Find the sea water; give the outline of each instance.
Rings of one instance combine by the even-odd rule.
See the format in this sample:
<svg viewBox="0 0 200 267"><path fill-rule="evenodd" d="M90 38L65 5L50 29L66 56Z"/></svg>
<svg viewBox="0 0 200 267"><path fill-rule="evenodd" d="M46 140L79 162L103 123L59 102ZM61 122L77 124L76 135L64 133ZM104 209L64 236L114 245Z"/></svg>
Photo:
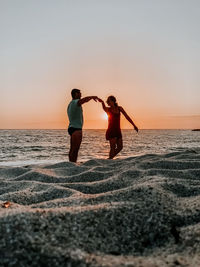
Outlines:
<svg viewBox="0 0 200 267"><path fill-rule="evenodd" d="M48 164L63 161L68 161L68 156L70 140L67 130L0 130L0 166L21 166L31 164ZM133 130L122 130L123 140L123 149L116 158L134 157L133 156L148 154L160 154L176 151L200 149L200 132L197 132L189 130L140 130L138 134ZM78 161L81 162L96 158L107 158L109 151L109 143L105 138L105 130L83 130L83 139L79 153Z"/></svg>

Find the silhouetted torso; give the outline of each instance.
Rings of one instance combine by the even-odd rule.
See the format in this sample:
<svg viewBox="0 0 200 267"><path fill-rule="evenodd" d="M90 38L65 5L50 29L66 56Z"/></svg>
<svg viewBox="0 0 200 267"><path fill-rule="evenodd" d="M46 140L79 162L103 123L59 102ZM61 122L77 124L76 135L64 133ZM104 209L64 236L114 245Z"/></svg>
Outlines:
<svg viewBox="0 0 200 267"><path fill-rule="evenodd" d="M117 111L119 112L112 112L110 108L108 112L107 111L108 117L108 128L106 132L106 139L108 140L112 138L121 138L122 136L120 126L120 110Z"/></svg>

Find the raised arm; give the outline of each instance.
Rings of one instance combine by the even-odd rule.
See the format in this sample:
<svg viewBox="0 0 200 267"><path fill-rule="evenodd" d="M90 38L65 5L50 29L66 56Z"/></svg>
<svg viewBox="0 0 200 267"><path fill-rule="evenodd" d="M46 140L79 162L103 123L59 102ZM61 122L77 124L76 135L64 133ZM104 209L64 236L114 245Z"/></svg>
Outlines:
<svg viewBox="0 0 200 267"><path fill-rule="evenodd" d="M138 128L132 120L125 111L122 107L119 107L120 110L127 120L133 125L134 129L138 132Z"/></svg>
<svg viewBox="0 0 200 267"><path fill-rule="evenodd" d="M105 112L108 112L108 107L106 107L104 101L102 99L98 98L98 101L102 103L102 107Z"/></svg>
<svg viewBox="0 0 200 267"><path fill-rule="evenodd" d="M97 102L98 98L97 96L90 96L86 97L79 99L78 104L78 105L82 106L81 105L88 102L93 99L95 102L96 100Z"/></svg>

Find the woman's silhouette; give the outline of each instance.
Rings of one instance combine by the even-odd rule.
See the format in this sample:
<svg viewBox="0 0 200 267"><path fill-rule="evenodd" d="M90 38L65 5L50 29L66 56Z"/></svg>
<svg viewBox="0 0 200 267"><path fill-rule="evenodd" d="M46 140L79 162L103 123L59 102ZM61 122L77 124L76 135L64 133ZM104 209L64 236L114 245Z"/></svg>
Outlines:
<svg viewBox="0 0 200 267"><path fill-rule="evenodd" d="M138 132L138 128L137 127L132 120L124 110L122 107L117 105L116 98L113 96L109 96L106 101L109 107L107 107L102 99L98 99L102 104L103 110L107 113L108 117L108 128L106 132L106 140L109 140L110 144L110 146L109 159L113 159L122 149L123 147L123 143L120 125L120 114L122 113L129 122L133 125L134 129Z"/></svg>

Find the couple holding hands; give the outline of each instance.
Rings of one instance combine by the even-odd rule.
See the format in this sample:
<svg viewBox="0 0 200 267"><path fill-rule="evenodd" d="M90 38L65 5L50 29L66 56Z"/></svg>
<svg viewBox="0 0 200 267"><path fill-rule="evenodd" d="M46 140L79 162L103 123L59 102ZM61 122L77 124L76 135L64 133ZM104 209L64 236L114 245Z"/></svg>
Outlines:
<svg viewBox="0 0 200 267"><path fill-rule="evenodd" d="M106 132L106 140L109 140L110 146L109 159L113 159L123 148L123 143L120 125L120 114L122 113L129 122L133 125L134 129L138 132L138 128L137 127L132 120L120 105L119 107L114 96L109 96L106 101L108 108L105 104L104 101L96 96L88 96L81 99L81 91L78 89L74 89L71 91L72 99L68 106L67 111L69 122L68 132L71 137L70 142L69 161L73 162L77 162L78 153L82 140L83 113L82 109L82 105L92 100L101 102L103 110L107 113L108 117L108 128Z"/></svg>

